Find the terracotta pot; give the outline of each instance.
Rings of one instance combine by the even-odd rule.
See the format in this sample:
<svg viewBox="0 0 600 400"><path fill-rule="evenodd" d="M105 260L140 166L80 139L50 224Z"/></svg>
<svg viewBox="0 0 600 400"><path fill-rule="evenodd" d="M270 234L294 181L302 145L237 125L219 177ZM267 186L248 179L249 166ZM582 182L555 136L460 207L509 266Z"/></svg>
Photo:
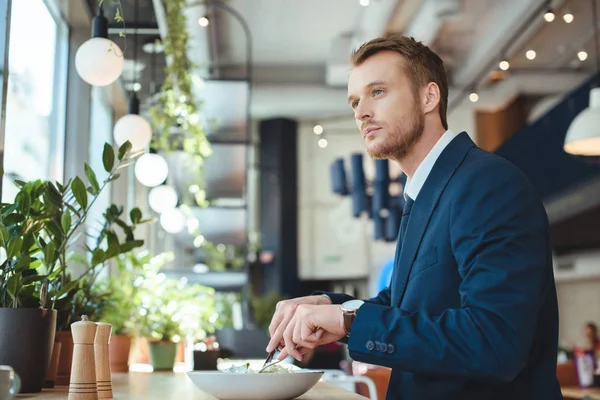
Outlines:
<svg viewBox="0 0 600 400"><path fill-rule="evenodd" d="M55 338L57 310L34 308L0 308L0 365L10 365L21 379L21 388L19 393L34 393L41 392L50 362Z"/></svg>
<svg viewBox="0 0 600 400"><path fill-rule="evenodd" d="M177 344L176 356L175 361L178 362L185 362L185 343L182 341Z"/></svg>
<svg viewBox="0 0 600 400"><path fill-rule="evenodd" d="M130 354L132 337L128 335L114 335L110 337L109 348L109 355L111 372L129 372L129 358Z"/></svg>
<svg viewBox="0 0 600 400"><path fill-rule="evenodd" d="M70 383L70 377L72 364L73 352L73 341L72 332L70 331L60 331L56 332L56 336L62 345L58 365L57 374L55 382L55 385L62 386L68 386Z"/></svg>
<svg viewBox="0 0 600 400"><path fill-rule="evenodd" d="M149 351L149 347L147 338L141 337L136 337L135 342L135 347L134 362L142 364L150 364Z"/></svg>
<svg viewBox="0 0 600 400"><path fill-rule="evenodd" d="M48 369L43 387L46 388L54 388L56 379L58 369L58 365L61 351L62 347L62 343L56 338L55 339L50 362Z"/></svg>

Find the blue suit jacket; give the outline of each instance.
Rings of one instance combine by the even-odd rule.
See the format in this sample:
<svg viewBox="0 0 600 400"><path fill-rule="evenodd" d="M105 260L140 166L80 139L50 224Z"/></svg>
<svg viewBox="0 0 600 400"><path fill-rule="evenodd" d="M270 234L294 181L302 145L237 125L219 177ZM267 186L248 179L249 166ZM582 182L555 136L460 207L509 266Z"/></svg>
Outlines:
<svg viewBox="0 0 600 400"><path fill-rule="evenodd" d="M393 368L386 399L414 400L460 399L497 400L563 399L556 376L558 336L558 311L547 216L541 201L525 176L513 165L500 157L477 148L464 131L452 140L439 157L413 205L405 238L399 236L391 284L374 298L370 299L359 309L347 343L351 359ZM351 298L344 294L327 293L337 305Z"/></svg>

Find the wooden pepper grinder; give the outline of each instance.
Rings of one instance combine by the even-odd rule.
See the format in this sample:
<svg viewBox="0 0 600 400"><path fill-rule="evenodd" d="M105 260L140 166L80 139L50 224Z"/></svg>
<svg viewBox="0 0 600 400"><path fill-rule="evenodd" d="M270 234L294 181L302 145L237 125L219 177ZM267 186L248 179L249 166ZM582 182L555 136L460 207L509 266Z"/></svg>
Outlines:
<svg viewBox="0 0 600 400"><path fill-rule="evenodd" d="M76 322L71 325L71 329L74 343L72 364L69 388L68 400L98 400L95 364L94 345L97 329L96 323L89 321L87 316L83 315L81 321Z"/></svg>
<svg viewBox="0 0 600 400"><path fill-rule="evenodd" d="M97 332L95 338L94 350L95 354L95 361L96 377L98 397L99 399L108 398L113 398L109 354L109 345L112 328L112 324L101 322L97 322Z"/></svg>

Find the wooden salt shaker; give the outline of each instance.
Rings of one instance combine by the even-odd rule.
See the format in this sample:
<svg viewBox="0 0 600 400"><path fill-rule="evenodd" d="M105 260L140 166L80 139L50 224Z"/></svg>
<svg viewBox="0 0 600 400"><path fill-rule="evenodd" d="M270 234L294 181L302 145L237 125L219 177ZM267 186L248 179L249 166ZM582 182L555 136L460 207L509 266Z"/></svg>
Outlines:
<svg viewBox="0 0 600 400"><path fill-rule="evenodd" d="M101 322L97 322L97 329L94 346L97 389L99 399L108 398L113 398L110 366L109 353L109 345L112 328L112 324Z"/></svg>
<svg viewBox="0 0 600 400"><path fill-rule="evenodd" d="M98 400L95 364L94 345L97 328L96 323L89 321L87 316L83 315L81 321L76 322L71 325L71 329L74 343L73 352L73 357L70 380L68 400Z"/></svg>

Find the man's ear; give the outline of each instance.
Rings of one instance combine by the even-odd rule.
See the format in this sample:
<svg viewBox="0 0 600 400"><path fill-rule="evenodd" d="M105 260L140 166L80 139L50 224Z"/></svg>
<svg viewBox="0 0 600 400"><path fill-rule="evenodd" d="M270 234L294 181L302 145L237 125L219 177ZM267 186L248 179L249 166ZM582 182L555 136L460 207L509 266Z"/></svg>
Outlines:
<svg viewBox="0 0 600 400"><path fill-rule="evenodd" d="M439 105L440 99L440 92L439 88L437 84L433 82L429 82L423 90L423 101L422 105L423 107L423 111L426 113L432 112Z"/></svg>

